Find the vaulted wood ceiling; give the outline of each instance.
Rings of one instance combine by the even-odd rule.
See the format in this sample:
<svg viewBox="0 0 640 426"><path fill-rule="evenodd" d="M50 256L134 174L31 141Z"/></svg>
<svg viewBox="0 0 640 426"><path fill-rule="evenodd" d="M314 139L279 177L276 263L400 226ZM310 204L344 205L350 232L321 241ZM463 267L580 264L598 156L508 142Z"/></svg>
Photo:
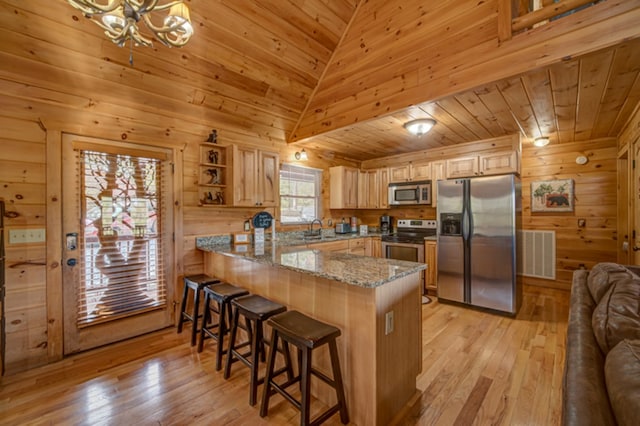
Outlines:
<svg viewBox="0 0 640 426"><path fill-rule="evenodd" d="M159 136L171 137L172 132L205 135L214 123L223 123L229 140L251 139L265 141L293 140L297 130L316 135L297 143L333 154L361 160L521 132L527 138L548 134L555 143L616 135L640 99L640 45L637 39L577 58L486 84L435 100L427 91L404 93L406 101L387 89L418 83L423 80L448 78L446 68L431 69L440 59L442 45L451 47L455 60L465 60L466 50L496 45L498 27L496 13L497 1L451 0L442 2L370 0L278 0L187 0L196 34L183 49L169 49L156 42L153 48L133 47L134 67L128 66L129 48L119 48L107 40L100 29L63 0L42 3L17 0L0 0L0 87L17 98L31 99L34 111L43 105L54 106L47 120L67 123L70 115L83 126L124 125L132 133L141 128L157 126ZM322 134L309 130L326 103L349 111L348 99L379 97L405 107L357 118L369 106L360 102L357 113ZM438 123L430 134L417 138L406 133L401 124L417 117L433 117ZM640 9L632 0L615 7L636 11ZM375 62L370 52L379 54ZM391 84L402 79L401 86Z"/></svg>

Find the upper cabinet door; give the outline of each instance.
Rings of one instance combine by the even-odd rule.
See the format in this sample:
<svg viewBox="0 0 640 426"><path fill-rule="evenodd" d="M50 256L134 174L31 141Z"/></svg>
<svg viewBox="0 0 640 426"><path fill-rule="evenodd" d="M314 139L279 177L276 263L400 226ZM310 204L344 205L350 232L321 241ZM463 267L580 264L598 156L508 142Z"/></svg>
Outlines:
<svg viewBox="0 0 640 426"><path fill-rule="evenodd" d="M422 163L420 164L411 164L410 171L410 179L413 181L423 180L427 180L431 179L431 163Z"/></svg>
<svg viewBox="0 0 640 426"><path fill-rule="evenodd" d="M330 176L330 209L354 209L358 207L358 192L359 170L355 168L343 166L337 166L329 168Z"/></svg>
<svg viewBox="0 0 640 426"><path fill-rule="evenodd" d="M279 154L271 152L259 151L259 176L258 174L259 190L257 196L257 201L260 206L274 207L279 205Z"/></svg>
<svg viewBox="0 0 640 426"><path fill-rule="evenodd" d="M405 182L409 180L410 174L409 165L405 165L401 166L395 166L389 167L389 180L391 183L400 182Z"/></svg>
<svg viewBox="0 0 640 426"><path fill-rule="evenodd" d="M519 174L518 159L516 151L508 151L506 152L502 152L479 155L479 170L480 174L487 175L513 173Z"/></svg>
<svg viewBox="0 0 640 426"><path fill-rule="evenodd" d="M472 156L470 157L464 157L460 158L448 159L446 165L447 178L469 177L478 175L478 156Z"/></svg>
<svg viewBox="0 0 640 426"><path fill-rule="evenodd" d="M253 206L257 205L257 200L256 195L258 191L258 150L251 148L241 147L233 145L233 190L234 196L233 205L238 206Z"/></svg>

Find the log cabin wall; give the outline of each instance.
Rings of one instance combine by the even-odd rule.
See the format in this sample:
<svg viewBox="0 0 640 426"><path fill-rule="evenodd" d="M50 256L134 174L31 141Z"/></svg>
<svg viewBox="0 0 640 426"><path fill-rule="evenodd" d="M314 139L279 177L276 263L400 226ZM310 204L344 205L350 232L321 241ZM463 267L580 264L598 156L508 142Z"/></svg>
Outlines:
<svg viewBox="0 0 640 426"><path fill-rule="evenodd" d="M46 229L46 202L45 198L46 186L46 133L36 120L26 120L10 116L3 110L0 114L0 127L3 131L0 140L0 197L6 201L5 226L6 267L5 324L6 342L5 365L7 373L26 369L46 362L48 357L47 343L46 270L46 243L13 243L9 236L10 232L36 228Z"/></svg>
<svg viewBox="0 0 640 426"><path fill-rule="evenodd" d="M617 226L617 198L616 194L617 176L617 138L606 138L596 140L562 143L539 148L529 145L524 147L522 154L522 228L533 230L554 230L556 234L556 281L525 277L524 282L529 284L566 289L570 289L573 271L582 267L590 269L598 262L616 262ZM531 212L531 182L551 180L556 179L574 179L574 212L548 213ZM586 165L578 165L575 160L580 154L589 158ZM586 221L584 227L578 226L578 218Z"/></svg>

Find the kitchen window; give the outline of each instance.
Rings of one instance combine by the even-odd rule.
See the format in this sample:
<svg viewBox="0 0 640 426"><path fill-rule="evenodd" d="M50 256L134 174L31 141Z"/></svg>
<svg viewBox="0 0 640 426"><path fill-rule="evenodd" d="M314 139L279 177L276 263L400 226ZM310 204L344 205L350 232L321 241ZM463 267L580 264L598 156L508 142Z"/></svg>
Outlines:
<svg viewBox="0 0 640 426"><path fill-rule="evenodd" d="M312 220L321 216L321 194L322 170L318 169L287 164L283 164L280 169L280 220L282 224L299 224L310 223Z"/></svg>

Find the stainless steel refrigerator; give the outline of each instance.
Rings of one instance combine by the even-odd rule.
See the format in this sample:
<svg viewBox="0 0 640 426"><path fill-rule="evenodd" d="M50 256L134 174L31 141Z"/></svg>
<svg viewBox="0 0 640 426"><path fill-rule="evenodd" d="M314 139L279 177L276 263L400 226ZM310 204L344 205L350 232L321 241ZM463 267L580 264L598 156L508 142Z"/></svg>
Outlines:
<svg viewBox="0 0 640 426"><path fill-rule="evenodd" d="M514 175L494 176L438 181L437 216L439 220L438 241L438 273L437 290L438 298L509 313L515 315L520 307L522 296L522 287L517 270L517 232L521 224L521 187L519 178Z"/></svg>

